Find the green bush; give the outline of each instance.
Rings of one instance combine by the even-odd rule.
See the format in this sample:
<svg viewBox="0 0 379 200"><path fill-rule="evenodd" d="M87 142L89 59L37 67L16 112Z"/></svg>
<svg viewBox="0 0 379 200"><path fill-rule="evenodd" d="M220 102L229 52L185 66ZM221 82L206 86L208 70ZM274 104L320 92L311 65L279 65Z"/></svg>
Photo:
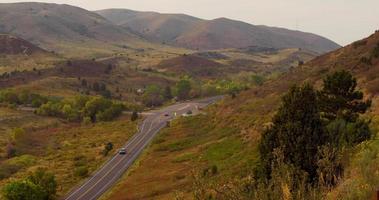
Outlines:
<svg viewBox="0 0 379 200"><path fill-rule="evenodd" d="M23 156L14 157L5 161L2 162L0 166L0 180L3 179L7 178L11 176L19 171L35 164L35 159L33 156L27 155L21 155Z"/></svg>
<svg viewBox="0 0 379 200"><path fill-rule="evenodd" d="M2 189L3 196L5 199L10 200L42 200L46 199L46 194L41 186L36 185L29 181L14 181L4 186L3 191Z"/></svg>
<svg viewBox="0 0 379 200"><path fill-rule="evenodd" d="M134 121L138 119L138 113L135 111L133 111L131 117L131 121Z"/></svg>
<svg viewBox="0 0 379 200"><path fill-rule="evenodd" d="M80 166L76 168L74 172L74 175L78 177L82 177L83 178L88 176L88 172L89 172L87 167L85 166Z"/></svg>
<svg viewBox="0 0 379 200"><path fill-rule="evenodd" d="M38 94L34 94L24 90L24 91L19 92L12 90L4 90L0 91L0 102L3 103L18 105L26 105L31 106L36 108L40 106L48 101L48 97L44 97Z"/></svg>
<svg viewBox="0 0 379 200"><path fill-rule="evenodd" d="M189 97L190 92L192 87L191 88L191 83L190 81L186 79L181 79L176 85L176 93L177 97L181 100L188 99Z"/></svg>
<svg viewBox="0 0 379 200"><path fill-rule="evenodd" d="M122 113L125 108L123 104L112 104L110 107L105 110L100 112L97 114L96 115L96 119L99 121L110 121L117 117L118 116L122 114Z"/></svg>
<svg viewBox="0 0 379 200"><path fill-rule="evenodd" d="M151 85L147 87L145 92L142 98L143 103L147 106L159 106L163 104L164 100L164 92L159 86L153 85Z"/></svg>
<svg viewBox="0 0 379 200"><path fill-rule="evenodd" d="M3 188L2 193L4 198L8 200L52 200L56 198L57 183L53 174L49 173L42 169L36 169L38 170L31 174L24 180L13 181L7 184Z"/></svg>
<svg viewBox="0 0 379 200"><path fill-rule="evenodd" d="M89 121L93 122L100 121L108 121L112 120L122 114L122 113L126 108L123 104L115 103L110 100L100 97L77 96L72 100L52 100L47 102L39 107L36 111L37 114L47 116L60 117L65 119L69 121L83 121L83 123L88 124Z"/></svg>
<svg viewBox="0 0 379 200"><path fill-rule="evenodd" d="M103 156L107 156L109 152L113 149L113 143L110 142L108 143L104 146L104 148L102 152Z"/></svg>
<svg viewBox="0 0 379 200"><path fill-rule="evenodd" d="M75 156L74 159L74 166L76 167L83 166L87 165L87 161L88 162L86 157L82 155L77 155L79 156Z"/></svg>

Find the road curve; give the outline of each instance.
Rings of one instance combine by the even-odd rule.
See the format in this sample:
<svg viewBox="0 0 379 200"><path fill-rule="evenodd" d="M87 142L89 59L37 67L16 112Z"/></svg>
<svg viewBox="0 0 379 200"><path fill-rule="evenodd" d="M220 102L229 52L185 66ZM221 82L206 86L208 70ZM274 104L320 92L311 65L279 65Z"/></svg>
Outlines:
<svg viewBox="0 0 379 200"><path fill-rule="evenodd" d="M178 116L180 116L190 110L195 113L201 108L213 103L223 97L220 96L194 101L180 103L152 112L148 115L139 127L139 131L129 140L125 146L127 153L126 155L122 155L116 154L95 173L80 186L72 190L64 199L67 200L93 200L97 199L116 183L125 171L129 168L159 131L161 129L166 126L167 122Z"/></svg>

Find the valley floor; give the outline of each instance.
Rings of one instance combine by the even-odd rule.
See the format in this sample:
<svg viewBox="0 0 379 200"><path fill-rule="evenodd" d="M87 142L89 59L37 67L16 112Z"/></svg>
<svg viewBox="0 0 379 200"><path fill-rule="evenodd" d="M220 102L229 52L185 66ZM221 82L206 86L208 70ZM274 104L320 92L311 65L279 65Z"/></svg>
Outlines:
<svg viewBox="0 0 379 200"><path fill-rule="evenodd" d="M19 127L26 131L25 142L19 145L18 151L20 155L12 158L0 161L0 187L11 180L25 177L26 174L38 168L44 168L55 174L59 186L58 191L58 196L65 195L72 188L83 180L100 166L126 141L136 132L136 127L137 123L131 122L129 116L124 116L112 122L102 122L87 125L78 123L68 123L54 118L37 116L31 113L18 111L0 107L0 114L1 126L0 130L1 154L6 154L6 143L15 127ZM109 152L107 156L103 156L102 152L105 146L110 141L113 145L113 151Z"/></svg>

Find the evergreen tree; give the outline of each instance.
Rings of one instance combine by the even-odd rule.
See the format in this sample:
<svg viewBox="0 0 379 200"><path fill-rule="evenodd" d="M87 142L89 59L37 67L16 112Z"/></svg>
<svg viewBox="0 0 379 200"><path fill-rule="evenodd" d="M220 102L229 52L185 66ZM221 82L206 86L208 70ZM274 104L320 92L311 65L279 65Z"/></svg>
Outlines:
<svg viewBox="0 0 379 200"><path fill-rule="evenodd" d="M164 97L167 101L168 100L173 98L172 95L171 87L170 86L166 86L164 92Z"/></svg>
<svg viewBox="0 0 379 200"><path fill-rule="evenodd" d="M134 121L138 119L138 113L135 111L134 110L131 116L131 121Z"/></svg>
<svg viewBox="0 0 379 200"><path fill-rule="evenodd" d="M87 83L86 79L82 79L81 81L81 85L84 87L87 87Z"/></svg>
<svg viewBox="0 0 379 200"><path fill-rule="evenodd" d="M100 86L99 83L95 82L93 85L93 90L95 91L99 91L100 90Z"/></svg>
<svg viewBox="0 0 379 200"><path fill-rule="evenodd" d="M180 100L188 99L189 97L190 92L192 88L191 85L190 81L186 79L183 79L179 81L176 86L176 91L177 95Z"/></svg>
<svg viewBox="0 0 379 200"><path fill-rule="evenodd" d="M259 147L263 168L265 175L269 177L272 170L271 167L274 157L274 150L280 150L285 156L284 163L293 165L295 167L308 173L310 178L312 179L316 177L317 164L316 155L319 147L323 144L325 139L321 121L319 114L316 91L308 84L301 87L295 86L282 98L282 104L273 120L273 125L264 132Z"/></svg>
<svg viewBox="0 0 379 200"><path fill-rule="evenodd" d="M338 118L344 119L348 122L354 122L358 119L359 115L366 112L371 105L371 100L363 101L363 92L356 90L357 82L350 72L344 71L338 71L326 77L323 82L323 89L319 92L320 106L322 117L330 121L332 121Z"/></svg>

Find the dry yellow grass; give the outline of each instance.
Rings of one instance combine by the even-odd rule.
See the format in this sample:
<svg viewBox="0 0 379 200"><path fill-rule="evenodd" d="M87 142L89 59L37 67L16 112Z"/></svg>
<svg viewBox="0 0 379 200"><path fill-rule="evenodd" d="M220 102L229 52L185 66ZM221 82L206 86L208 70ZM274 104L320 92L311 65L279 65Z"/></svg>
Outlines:
<svg viewBox="0 0 379 200"><path fill-rule="evenodd" d="M35 120L30 119L30 113L16 113L20 118L17 122L8 123L7 130L2 131L2 135L4 139L11 129L17 127L24 127L29 137L33 139L33 146L29 147L35 149L28 152L33 156L28 158L31 164L26 166L13 175L9 178L0 181L0 187L12 179L22 178L29 172L34 170L39 167L43 167L55 174L58 182L59 187L58 194L63 195L67 193L74 186L84 180L85 177L76 176L74 172L79 166L83 166L88 169L90 174L100 166L112 155L136 132L136 123L129 120L129 116L122 117L112 122L105 122L87 125L68 123L51 118L33 116ZM108 142L112 142L114 146L113 150L106 156L101 155L104 147ZM36 127L31 128L33 122ZM4 164L4 160L0 165Z"/></svg>

